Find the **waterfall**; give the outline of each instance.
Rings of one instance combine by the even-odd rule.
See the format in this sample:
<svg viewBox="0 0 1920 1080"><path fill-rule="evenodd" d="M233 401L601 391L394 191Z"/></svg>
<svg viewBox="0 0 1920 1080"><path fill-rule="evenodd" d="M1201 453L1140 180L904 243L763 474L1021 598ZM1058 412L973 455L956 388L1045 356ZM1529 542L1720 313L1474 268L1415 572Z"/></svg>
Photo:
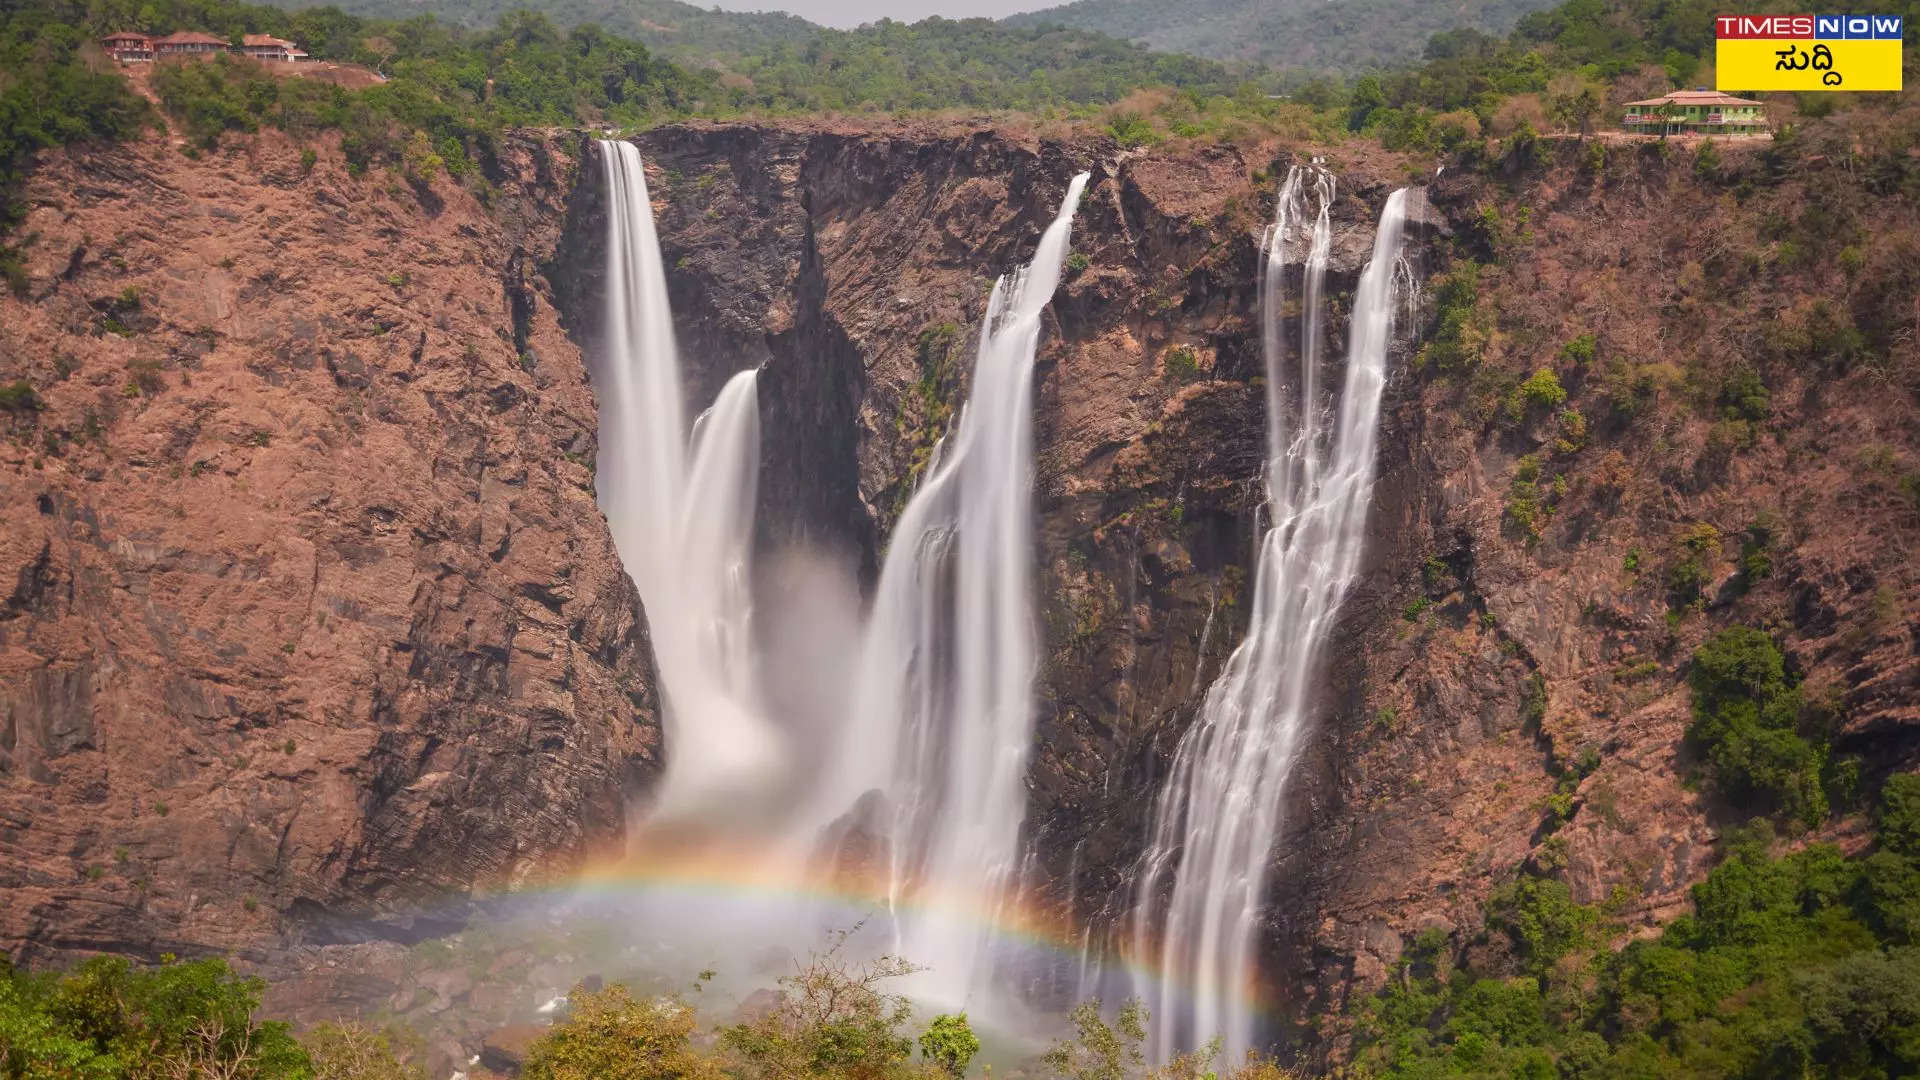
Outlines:
<svg viewBox="0 0 1920 1080"><path fill-rule="evenodd" d="M668 766L651 814L691 820L725 814L737 793L765 787L779 774L781 743L763 713L751 666L748 575L759 452L756 371L735 374L688 435L665 276L640 154L631 143L600 140L609 201L605 354L596 374L600 438L595 487L618 551L643 600L659 677Z"/></svg>
<svg viewBox="0 0 1920 1080"><path fill-rule="evenodd" d="M1039 655L1034 604L1032 381L1042 315L1058 284L1069 242L1072 218L1089 176L1077 174L1028 267L997 280L990 296L964 411L939 446L891 535L864 637L854 691L854 716L836 772L822 782L822 803L841 813L868 789L885 792L884 820L867 826L885 838L886 865L877 868L886 885L898 953L928 969L915 979L915 996L959 1003L985 988L992 966L977 915L992 913L1017 891L1018 846L1026 805L1025 778L1034 720L1032 689ZM973 910L955 919L954 900Z"/></svg>
<svg viewBox="0 0 1920 1080"><path fill-rule="evenodd" d="M1148 848L1142 860L1132 928L1135 959L1158 967L1158 978L1140 988L1152 1014L1151 1045L1163 1057L1222 1036L1231 1062L1244 1055L1256 1037L1250 990L1256 976L1253 953L1284 788L1308 727L1314 684L1339 605L1359 567L1372 479L1407 195L1404 189L1389 196L1354 300L1344 384L1334 403L1320 385L1321 290L1330 246L1329 210L1334 180L1321 169L1294 167L1285 179L1265 244L1261 308L1268 400L1267 530L1261 538L1247 636L1230 657L1175 752L1171 773L1155 804ZM1296 369L1286 365L1282 302L1287 245L1309 227ZM1317 206L1308 227L1308 196Z"/></svg>

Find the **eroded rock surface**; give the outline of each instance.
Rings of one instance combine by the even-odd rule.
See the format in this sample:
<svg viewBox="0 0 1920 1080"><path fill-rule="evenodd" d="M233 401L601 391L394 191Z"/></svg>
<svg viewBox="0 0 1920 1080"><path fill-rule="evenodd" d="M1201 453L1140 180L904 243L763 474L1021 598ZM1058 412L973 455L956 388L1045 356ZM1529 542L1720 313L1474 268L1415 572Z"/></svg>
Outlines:
<svg viewBox="0 0 1920 1080"><path fill-rule="evenodd" d="M0 441L0 567L9 588L0 620L0 948L34 960L90 949L153 954L229 948L251 956L294 942L419 937L455 923L470 895L545 874L620 836L625 791L653 766L657 739L640 612L591 494L595 408L578 350L559 329L541 284L519 276L525 221L558 221L536 201L563 188L531 148L508 160L495 213L449 183L417 192L384 177L351 177L330 149L307 172L295 143L270 134L197 162L159 140L48 157L29 183L30 295L0 298L0 376L30 381L44 407L3 412L9 437Z"/></svg>
<svg viewBox="0 0 1920 1080"><path fill-rule="evenodd" d="M1532 167L1452 171L1416 202L1414 256L1427 278L1481 262L1486 317L1473 368L1424 362L1418 338L1436 331L1430 305L1395 350L1365 571L1344 608L1315 737L1290 792L1263 946L1284 1016L1299 1020L1376 987L1414 935L1439 928L1463 943L1482 922L1485 899L1524 868L1554 874L1643 931L1672 918L1713 863L1728 810L1699 786L1685 743L1687 657L1713 630L1737 622L1773 629L1808 687L1844 716L1834 749L1861 758L1865 782L1916 763L1915 580L1902 567L1918 521L1897 483L1917 458L1912 403L1861 368L1822 372L1756 334L1753 310L1790 328L1807 325L1810 297L1731 271L1725 195L1656 151L1619 156L1595 175L1569 143ZM1299 155L1203 148L1126 152L1100 140L1057 142L1010 132L864 133L727 126L666 127L643 135L683 336L722 368L765 362L769 538L833 535L871 559L963 389L991 278L1026 258L1073 171L1093 172L1074 229L1074 258L1051 310L1036 397L1041 590L1047 642L1027 820L1038 885L1098 937L1120 938L1152 794L1206 687L1244 630L1263 445L1256 305L1258 243L1279 174ZM1337 178L1327 356L1344 356L1346 307L1384 197L1413 169L1359 148L1327 155ZM1676 607L1667 584L1683 533L1714 525L1703 604ZM1732 435L1712 394L1742 370L1756 371L1773 395L1769 414ZM1537 369L1557 370L1581 419L1507 406L1513 385ZM1541 465L1539 535L1515 527L1513 478L1529 457ZM1739 581L1740 548L1754 523L1769 523L1771 574ZM1893 332L1885 371L1912 362L1912 337ZM1818 177L1784 183L1770 197L1790 206ZM1594 357L1570 361L1561 346L1592 333ZM1634 221L1684 221L1681 232L1649 236ZM560 267L553 274L591 295L591 275Z"/></svg>

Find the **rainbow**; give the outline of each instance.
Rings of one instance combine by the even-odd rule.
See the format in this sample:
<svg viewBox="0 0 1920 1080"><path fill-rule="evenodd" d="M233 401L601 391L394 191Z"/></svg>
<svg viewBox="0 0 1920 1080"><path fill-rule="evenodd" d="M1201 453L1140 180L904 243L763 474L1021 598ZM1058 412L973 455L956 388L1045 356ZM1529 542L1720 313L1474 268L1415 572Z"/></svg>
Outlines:
<svg viewBox="0 0 1920 1080"><path fill-rule="evenodd" d="M716 908L731 904L758 904L767 907L834 909L852 919L886 916L890 912L911 912L975 929L997 947L1021 952L1068 969L1087 961L1088 936L1060 905L1026 897L993 904L974 892L926 887L890 902L888 881L876 872L844 868L829 873L797 866L791 858L752 849L705 843L655 844L630 854L593 860L573 873L511 891L516 901L593 899L618 906L658 898ZM1150 946L1145 957L1132 953L1103 951L1094 957L1106 973L1127 975L1134 986L1146 982L1186 992L1159 967L1160 949ZM1271 991L1249 976L1241 991L1260 1013L1272 1015L1276 1007Z"/></svg>

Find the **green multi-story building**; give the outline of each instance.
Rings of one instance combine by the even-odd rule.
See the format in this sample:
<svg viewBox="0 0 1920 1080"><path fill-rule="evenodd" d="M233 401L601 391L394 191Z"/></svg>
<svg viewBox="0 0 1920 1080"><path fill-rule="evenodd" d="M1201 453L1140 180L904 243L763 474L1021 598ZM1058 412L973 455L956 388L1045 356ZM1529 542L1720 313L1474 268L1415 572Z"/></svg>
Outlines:
<svg viewBox="0 0 1920 1080"><path fill-rule="evenodd" d="M1642 134L1762 134L1770 130L1763 103L1711 90L1697 89L1689 91L1675 91L1659 98L1628 103L1623 122L1624 131Z"/></svg>

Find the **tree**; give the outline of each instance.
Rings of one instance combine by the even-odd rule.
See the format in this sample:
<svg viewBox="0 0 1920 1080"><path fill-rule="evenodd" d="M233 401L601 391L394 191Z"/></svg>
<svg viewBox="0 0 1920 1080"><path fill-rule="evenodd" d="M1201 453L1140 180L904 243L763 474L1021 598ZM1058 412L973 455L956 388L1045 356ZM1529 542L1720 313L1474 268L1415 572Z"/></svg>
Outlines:
<svg viewBox="0 0 1920 1080"><path fill-rule="evenodd" d="M1914 1075L1920 1068L1920 948L1907 947L1884 951L1861 951L1853 954L1832 965L1801 976L1796 987L1810 1027L1819 1040L1817 1058L1833 1067L1832 1075L1863 1076Z"/></svg>
<svg viewBox="0 0 1920 1080"><path fill-rule="evenodd" d="M1688 740L1703 752L1711 780L1733 803L1761 810L1776 809L1813 826L1826 817L1830 805L1821 780L1827 764L1827 749L1800 734L1801 694L1787 683L1783 656L1767 635L1753 628L1736 626L1719 632L1695 651L1689 680L1693 695L1693 720L1688 729Z"/></svg>
<svg viewBox="0 0 1920 1080"><path fill-rule="evenodd" d="M1129 998L1121 1007L1113 1024L1109 1025L1101 1015L1101 1004L1097 999L1081 1003L1069 1014L1076 1036L1055 1044L1042 1059L1055 1075L1066 1080L1126 1080L1130 1073L1142 1067L1145 1060L1141 1047L1146 1037L1147 1010L1138 998Z"/></svg>
<svg viewBox="0 0 1920 1080"><path fill-rule="evenodd" d="M352 1022L319 1024L304 1037L303 1043L314 1063L314 1080L427 1080L425 1069L401 1061L393 1045L394 1039L389 1033L373 1031Z"/></svg>
<svg viewBox="0 0 1920 1080"><path fill-rule="evenodd" d="M372 68L384 78L388 76L387 65L391 63L398 50L387 37L375 35L366 38L360 43L362 51L373 60Z"/></svg>
<svg viewBox="0 0 1920 1080"><path fill-rule="evenodd" d="M118 1062L109 1055L102 1054L94 1041L64 1029L33 1001L12 978L0 979L0 1074L9 1077L41 1076L58 1077L68 1080L115 1080L121 1073Z"/></svg>
<svg viewBox="0 0 1920 1080"><path fill-rule="evenodd" d="M1501 102L1493 114L1489 128L1491 134L1503 138L1521 132L1537 132L1546 122L1546 111L1538 94L1515 94Z"/></svg>
<svg viewBox="0 0 1920 1080"><path fill-rule="evenodd" d="M968 1063L979 1050L981 1044L967 1022L966 1014L936 1016L918 1040L923 1056L955 1078L964 1076Z"/></svg>
<svg viewBox="0 0 1920 1080"><path fill-rule="evenodd" d="M869 964L853 964L842 959L839 949L850 931L824 953L815 954L799 973L781 978L778 1004L757 1019L721 1028L721 1042L729 1052L733 1071L749 1080L791 1080L818 1077L840 1080L895 1080L920 1074L910 1059L912 1041L899 1030L912 1015L911 1005L905 997L883 991L884 982L921 970L900 958L883 956Z"/></svg>
<svg viewBox="0 0 1920 1080"><path fill-rule="evenodd" d="M568 995L568 1016L531 1045L522 1075L528 1080L719 1080L722 1075L716 1063L690 1049L690 1039L696 1024L693 1010L675 997L635 1000L625 985L613 984L597 992L578 986Z"/></svg>
<svg viewBox="0 0 1920 1080"><path fill-rule="evenodd" d="M1920 774L1906 773L1888 777L1882 792L1882 806L1879 816L1879 835L1881 845L1891 851L1910 856L1920 857Z"/></svg>
<svg viewBox="0 0 1920 1080"><path fill-rule="evenodd" d="M1548 85L1548 111L1557 125L1577 130L1583 138L1590 133L1593 118L1599 114L1604 104L1604 90L1594 82L1579 75L1567 74L1555 77Z"/></svg>
<svg viewBox="0 0 1920 1080"><path fill-rule="evenodd" d="M1364 128L1368 119L1375 110L1386 107L1388 103L1379 79L1371 74L1356 81L1350 97L1348 128L1353 131L1359 131Z"/></svg>
<svg viewBox="0 0 1920 1080"><path fill-rule="evenodd" d="M126 1076L160 1080L305 1080L312 1075L309 1058L282 1023L253 1020L264 985L259 979L235 975L223 959L209 958L139 969L121 957L91 959L64 977L33 977L0 971L0 1075L47 1080L117 1080Z"/></svg>

